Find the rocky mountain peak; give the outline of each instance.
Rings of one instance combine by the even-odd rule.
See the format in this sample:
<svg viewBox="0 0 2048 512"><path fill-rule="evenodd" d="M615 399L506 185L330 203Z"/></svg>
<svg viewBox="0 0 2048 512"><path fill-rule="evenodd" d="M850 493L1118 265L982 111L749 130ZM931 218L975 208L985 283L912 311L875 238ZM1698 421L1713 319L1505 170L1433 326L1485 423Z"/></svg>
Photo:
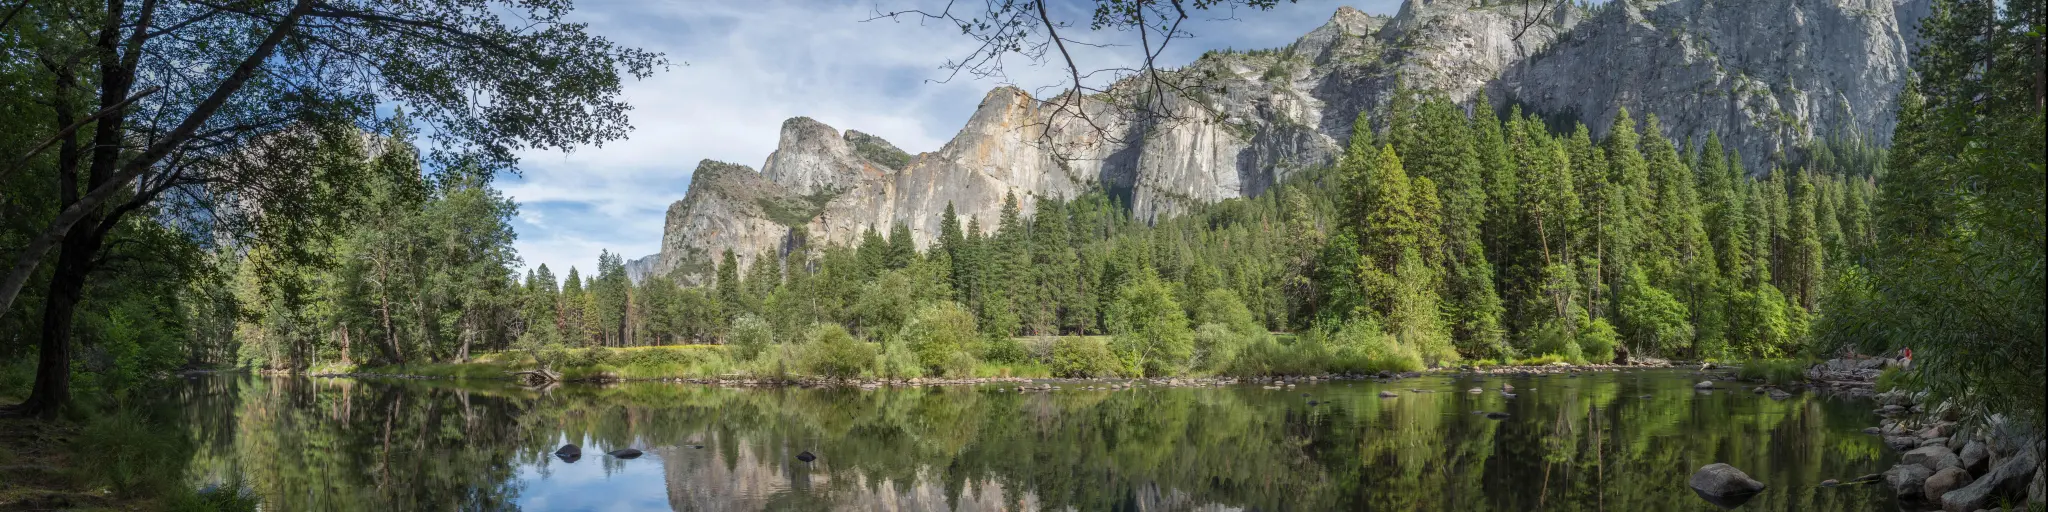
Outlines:
<svg viewBox="0 0 2048 512"><path fill-rule="evenodd" d="M1598 136L1606 133L1616 110L1627 107L1639 120L1657 114L1667 136L1698 143L1710 132L1742 155L1746 168L1762 173L1811 138L1855 134L1883 144L1891 131L1893 102L1906 72L1908 55L1899 25L1917 22L1923 0L1629 0L1532 16L1520 4L1486 0L1408 0L1394 16L1375 16L1345 6L1286 49L1210 52L1172 75L1205 80L1193 93L1164 93L1153 117L1135 117L1114 103L1151 93L1148 80L1122 80L1103 94L1073 97L1085 120L1049 107L1015 86L992 88L955 136L935 152L912 155L871 134L838 130L810 118L790 118L760 173L735 165L706 161L686 196L672 206L654 273L703 274L712 256L731 248L746 262L758 254L782 254L800 231L809 245L856 242L863 231L905 223L920 246L932 242L946 205L991 227L1006 195L1016 195L1026 215L1044 198L1072 198L1099 186L1127 200L1135 216L1148 219L1218 200L1256 195L1298 171L1330 164L1340 155L1357 113L1382 107L1400 88L1442 95L1471 106L1484 93L1498 106L1516 105L1558 123L1583 122Z"/></svg>

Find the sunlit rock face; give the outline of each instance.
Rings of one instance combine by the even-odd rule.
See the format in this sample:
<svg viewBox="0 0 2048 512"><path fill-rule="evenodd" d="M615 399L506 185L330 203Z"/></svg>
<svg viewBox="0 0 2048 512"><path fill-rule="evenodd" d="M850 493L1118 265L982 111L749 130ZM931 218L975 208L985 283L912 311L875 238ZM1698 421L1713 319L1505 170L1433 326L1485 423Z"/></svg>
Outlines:
<svg viewBox="0 0 2048 512"><path fill-rule="evenodd" d="M1761 173L1814 137L1855 136L1882 143L1889 140L1895 97L1907 70L1908 44L1899 27L1925 16L1924 2L1913 0L1640 0L1529 14L1520 4L1457 0L1410 0L1393 16L1373 16L1348 7L1286 48L1246 52L1211 52L1169 75L1188 87L1152 95L1153 81L1129 78L1092 97L1036 98L1009 86L990 91L952 140L934 151L910 155L876 136L799 117L784 122L778 147L756 173L742 166L707 162L684 198L671 206L661 248L648 270L701 284L727 248L744 263L808 246L856 242L864 231L905 224L921 248L935 240L947 204L992 231L1005 196L1016 195L1026 216L1042 198L1071 198L1098 186L1112 192L1142 220L1182 212L1195 205L1258 194L1296 172L1335 162L1360 111L1376 111L1400 88L1441 94L1470 107L1484 93L1497 107L1517 104L1550 120L1584 122L1596 136L1605 135L1618 108L1628 108L1636 119L1657 114L1668 136L1699 143L1711 132L1743 156L1746 168ZM1159 98L1140 111L1126 107L1149 96Z"/></svg>

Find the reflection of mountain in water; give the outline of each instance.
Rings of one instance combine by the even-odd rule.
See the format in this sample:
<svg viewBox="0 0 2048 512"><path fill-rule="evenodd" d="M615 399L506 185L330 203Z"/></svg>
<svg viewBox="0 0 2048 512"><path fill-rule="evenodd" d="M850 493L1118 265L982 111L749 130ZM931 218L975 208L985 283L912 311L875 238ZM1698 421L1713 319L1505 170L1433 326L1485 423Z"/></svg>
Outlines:
<svg viewBox="0 0 2048 512"><path fill-rule="evenodd" d="M685 444L655 449L663 461L668 500L673 510L710 512L803 509L886 511L931 511L942 510L977 511L1040 510L1040 504L1033 495L1006 496L1003 485L985 480L962 490L957 503L949 501L946 490L929 478L906 482L864 478L853 472L839 479L829 474L826 459L807 464L795 461L796 448L787 448L774 453L760 453L755 444L729 439L715 430Z"/></svg>
<svg viewBox="0 0 2048 512"><path fill-rule="evenodd" d="M742 389L643 383L608 386L568 385L543 393L479 382L364 381L224 376L196 379L160 398L196 446L190 473L204 484L243 480L270 510L537 510L609 508L699 510L1045 510L1049 511L1400 510L1482 511L1691 509L1706 505L1683 484L1693 469L1712 461L1732 464L1770 485L1745 510L1819 512L1874 510L1892 502L1883 486L1851 486L1812 493L1821 480L1873 473L1890 464L1880 439L1859 433L1870 420L1868 404L1803 394L1781 401L1746 392L1695 393L1695 378L1682 372L1637 372L1568 378L1435 376L1392 383L1335 382L1271 392L1254 386L1005 393L986 388ZM1454 391L1513 382L1517 398ZM552 455L565 443L577 443L587 454L573 465ZM649 451L646 457L626 461L602 453L627 446ZM810 464L796 461L803 450L820 456Z"/></svg>

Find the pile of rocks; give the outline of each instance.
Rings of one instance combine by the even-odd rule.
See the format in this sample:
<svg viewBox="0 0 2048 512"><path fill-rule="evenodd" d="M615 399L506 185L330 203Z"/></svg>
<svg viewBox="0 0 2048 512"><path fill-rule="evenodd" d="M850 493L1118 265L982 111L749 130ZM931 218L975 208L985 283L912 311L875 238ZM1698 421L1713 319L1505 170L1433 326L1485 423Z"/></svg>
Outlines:
<svg viewBox="0 0 2048 512"><path fill-rule="evenodd" d="M2000 415L1994 415L1979 428L1960 424L1961 408L1947 400L1930 410L1920 403L1927 394L1893 391L1875 395L1880 404L1881 426L1864 431L1883 436L1887 447L1904 453L1899 463L1882 475L1899 500L1909 503L1935 505L1950 512L1973 512L2006 503L2042 504L2044 497L2042 454L2045 448L2038 433L2022 432Z"/></svg>
<svg viewBox="0 0 2048 512"><path fill-rule="evenodd" d="M1902 363L1897 359L1878 357L1868 358L1845 358L1829 360L1808 368L1805 375L1815 387L1828 389L1836 392L1854 395L1870 394L1874 391L1875 381L1885 368L1898 366Z"/></svg>

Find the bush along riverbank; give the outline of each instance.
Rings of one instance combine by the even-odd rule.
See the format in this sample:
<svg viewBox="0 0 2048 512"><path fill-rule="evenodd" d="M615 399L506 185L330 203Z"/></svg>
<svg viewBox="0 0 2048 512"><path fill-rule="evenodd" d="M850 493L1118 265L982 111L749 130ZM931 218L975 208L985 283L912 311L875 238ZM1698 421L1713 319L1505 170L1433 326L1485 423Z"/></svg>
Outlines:
<svg viewBox="0 0 2048 512"><path fill-rule="evenodd" d="M1806 374L1816 388L1852 395L1871 396L1878 425L1864 429L1864 433L1883 437L1885 447L1901 454L1899 462L1881 475L1866 475L1848 480L1847 484L1886 484L1905 509L1937 509L1954 512L1973 512L1983 510L2042 510L2048 489L2048 468L2044 468L2044 444L2041 426L2010 418L2003 414L1967 409L1958 402L1911 389L1915 371L1898 359L1880 358L1832 359L1809 367ZM1844 484L1837 480L1828 480L1823 487Z"/></svg>
<svg viewBox="0 0 2048 512"><path fill-rule="evenodd" d="M1467 373L1483 375L1533 375L1673 367L1671 362L1642 358L1627 364L1577 364L1561 361L1504 364L1484 361L1437 369L1382 368L1371 365L1346 365L1340 361L1315 364L1298 361L1314 354L1298 348L1292 353L1275 350L1263 355L1268 363L1251 372L1241 365L1217 371L1156 376L1119 372L1119 361L1101 337L1072 337L1056 340L1016 339L1023 361L1000 363L971 360L926 369L913 354L907 356L886 345L832 347L814 343L764 346L751 358L742 359L734 354L746 349L729 345L694 345L560 350L540 357L560 381L592 383L650 381L745 386L812 386L839 385L873 388L885 385L962 385L1035 382L1027 389L1049 389L1058 382L1146 383L1169 386L1203 386L1245 383L1274 385L1321 380L1389 380L1433 373ZM540 367L529 352L484 353L466 362L373 366L326 364L295 373L319 377L481 380L515 380Z"/></svg>

